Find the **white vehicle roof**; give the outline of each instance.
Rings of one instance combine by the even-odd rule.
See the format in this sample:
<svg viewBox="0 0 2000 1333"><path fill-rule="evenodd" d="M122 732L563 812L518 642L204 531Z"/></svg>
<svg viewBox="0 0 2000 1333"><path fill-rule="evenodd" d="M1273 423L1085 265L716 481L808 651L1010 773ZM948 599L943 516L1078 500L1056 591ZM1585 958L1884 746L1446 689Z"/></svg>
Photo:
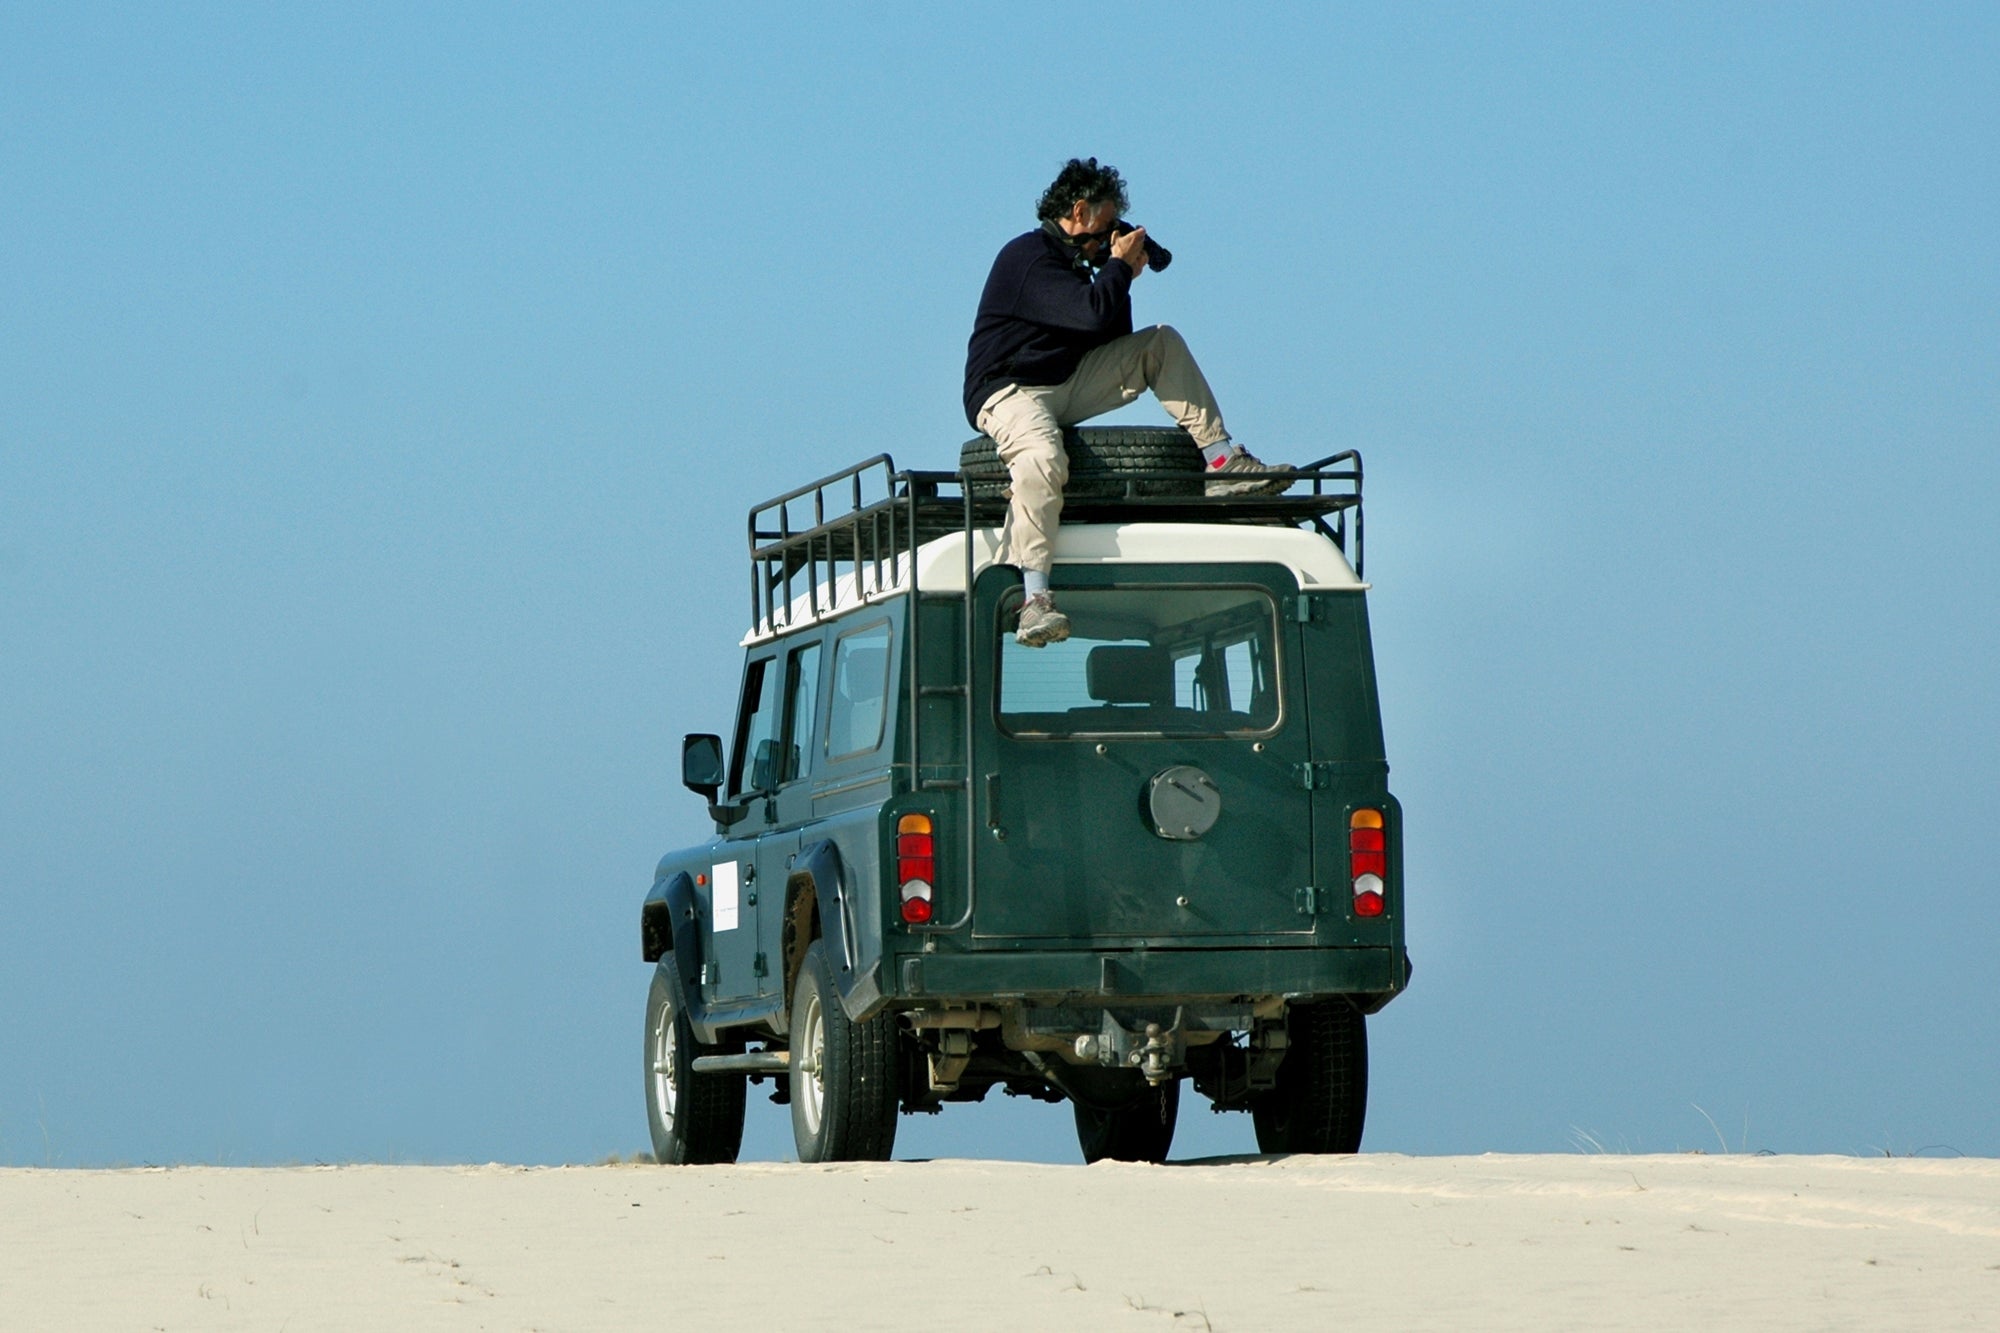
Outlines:
<svg viewBox="0 0 2000 1333"><path fill-rule="evenodd" d="M1293 527L1206 523L1063 524L1057 531L1053 555L1057 565L1236 563L1276 564L1290 569L1302 591L1365 590L1370 586L1358 579L1338 546L1321 534ZM804 590L794 597L777 627L762 621L741 641L746 645L907 592L911 556L907 552L884 564L880 578L872 566ZM963 593L967 589L964 532L929 540L917 550L918 585L926 592ZM986 528L973 531L973 578L998 561L999 529Z"/></svg>

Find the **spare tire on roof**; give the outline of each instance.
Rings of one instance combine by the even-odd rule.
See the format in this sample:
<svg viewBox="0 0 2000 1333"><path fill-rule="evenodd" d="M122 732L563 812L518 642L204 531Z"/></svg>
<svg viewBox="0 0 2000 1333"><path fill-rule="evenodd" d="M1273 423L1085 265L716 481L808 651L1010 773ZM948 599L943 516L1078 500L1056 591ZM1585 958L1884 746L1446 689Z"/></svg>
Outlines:
<svg viewBox="0 0 2000 1333"><path fill-rule="evenodd" d="M1069 462L1069 480L1065 487L1065 499L1113 499L1125 496L1129 485L1140 496L1190 497L1203 494L1204 468L1200 452L1187 432L1179 427L1109 427L1071 427L1064 430L1064 443ZM1008 469L999 459L997 443L983 434L962 445L960 463L976 498L998 498L1008 486ZM1126 480L1133 474L1156 474L1152 479L1135 482Z"/></svg>

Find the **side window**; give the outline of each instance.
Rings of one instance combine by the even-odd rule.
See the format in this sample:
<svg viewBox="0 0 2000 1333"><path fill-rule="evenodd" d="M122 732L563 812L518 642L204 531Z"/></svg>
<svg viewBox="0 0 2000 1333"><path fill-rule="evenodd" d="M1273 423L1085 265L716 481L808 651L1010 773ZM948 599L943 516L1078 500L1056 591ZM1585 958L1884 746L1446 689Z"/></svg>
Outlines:
<svg viewBox="0 0 2000 1333"><path fill-rule="evenodd" d="M788 715L789 719L788 742L783 758L783 767L778 779L780 783L792 781L806 775L814 727L819 677L820 644L816 642L793 651L789 658L787 671Z"/></svg>
<svg viewBox="0 0 2000 1333"><path fill-rule="evenodd" d="M887 710L891 633L890 622L880 621L840 637L834 647L832 694L828 717L827 754L834 760L875 750L881 743Z"/></svg>
<svg viewBox="0 0 2000 1333"><path fill-rule="evenodd" d="M747 668L741 713L731 765L729 791L736 795L754 791L766 791L775 788L776 732L780 713L779 678L775 656L752 661Z"/></svg>

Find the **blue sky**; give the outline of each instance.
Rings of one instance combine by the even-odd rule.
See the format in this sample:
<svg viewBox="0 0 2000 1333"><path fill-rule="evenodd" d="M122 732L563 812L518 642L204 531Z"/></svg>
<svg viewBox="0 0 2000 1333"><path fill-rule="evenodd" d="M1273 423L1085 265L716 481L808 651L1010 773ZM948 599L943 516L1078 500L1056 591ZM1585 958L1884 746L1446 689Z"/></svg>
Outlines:
<svg viewBox="0 0 2000 1333"><path fill-rule="evenodd" d="M737 10L651 6L5 6L0 23L0 1163L589 1160L643 1146L637 908L659 853L707 835L699 801L677 786L678 737L726 724L746 603L742 511L773 492L883 449L918 467L955 458L964 339L985 269L1067 155L1116 163L1177 265L1136 285L1137 316L1186 333L1240 438L1270 460L1366 453L1373 614L1394 786L1406 806L1413 989L1375 1020L1368 1148L1417 1152L1729 1149L2000 1153L1996 878L1985 843L2000 818L2000 540L1988 512L2000 490L2000 18L1990 6L1775 5ZM1066 1113L995 1101L903 1122L901 1152L1075 1160ZM1189 1104L1179 1153L1250 1151L1249 1123ZM753 1099L746 1157L789 1154L784 1112Z"/></svg>

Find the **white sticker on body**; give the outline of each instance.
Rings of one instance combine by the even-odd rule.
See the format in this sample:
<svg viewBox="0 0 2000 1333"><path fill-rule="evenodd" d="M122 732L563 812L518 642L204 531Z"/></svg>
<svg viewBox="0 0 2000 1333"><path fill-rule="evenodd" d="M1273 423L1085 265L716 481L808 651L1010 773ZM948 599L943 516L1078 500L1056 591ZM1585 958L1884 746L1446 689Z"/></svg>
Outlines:
<svg viewBox="0 0 2000 1333"><path fill-rule="evenodd" d="M739 922L739 863L732 861L715 864L712 869L712 921L714 931L737 929Z"/></svg>

